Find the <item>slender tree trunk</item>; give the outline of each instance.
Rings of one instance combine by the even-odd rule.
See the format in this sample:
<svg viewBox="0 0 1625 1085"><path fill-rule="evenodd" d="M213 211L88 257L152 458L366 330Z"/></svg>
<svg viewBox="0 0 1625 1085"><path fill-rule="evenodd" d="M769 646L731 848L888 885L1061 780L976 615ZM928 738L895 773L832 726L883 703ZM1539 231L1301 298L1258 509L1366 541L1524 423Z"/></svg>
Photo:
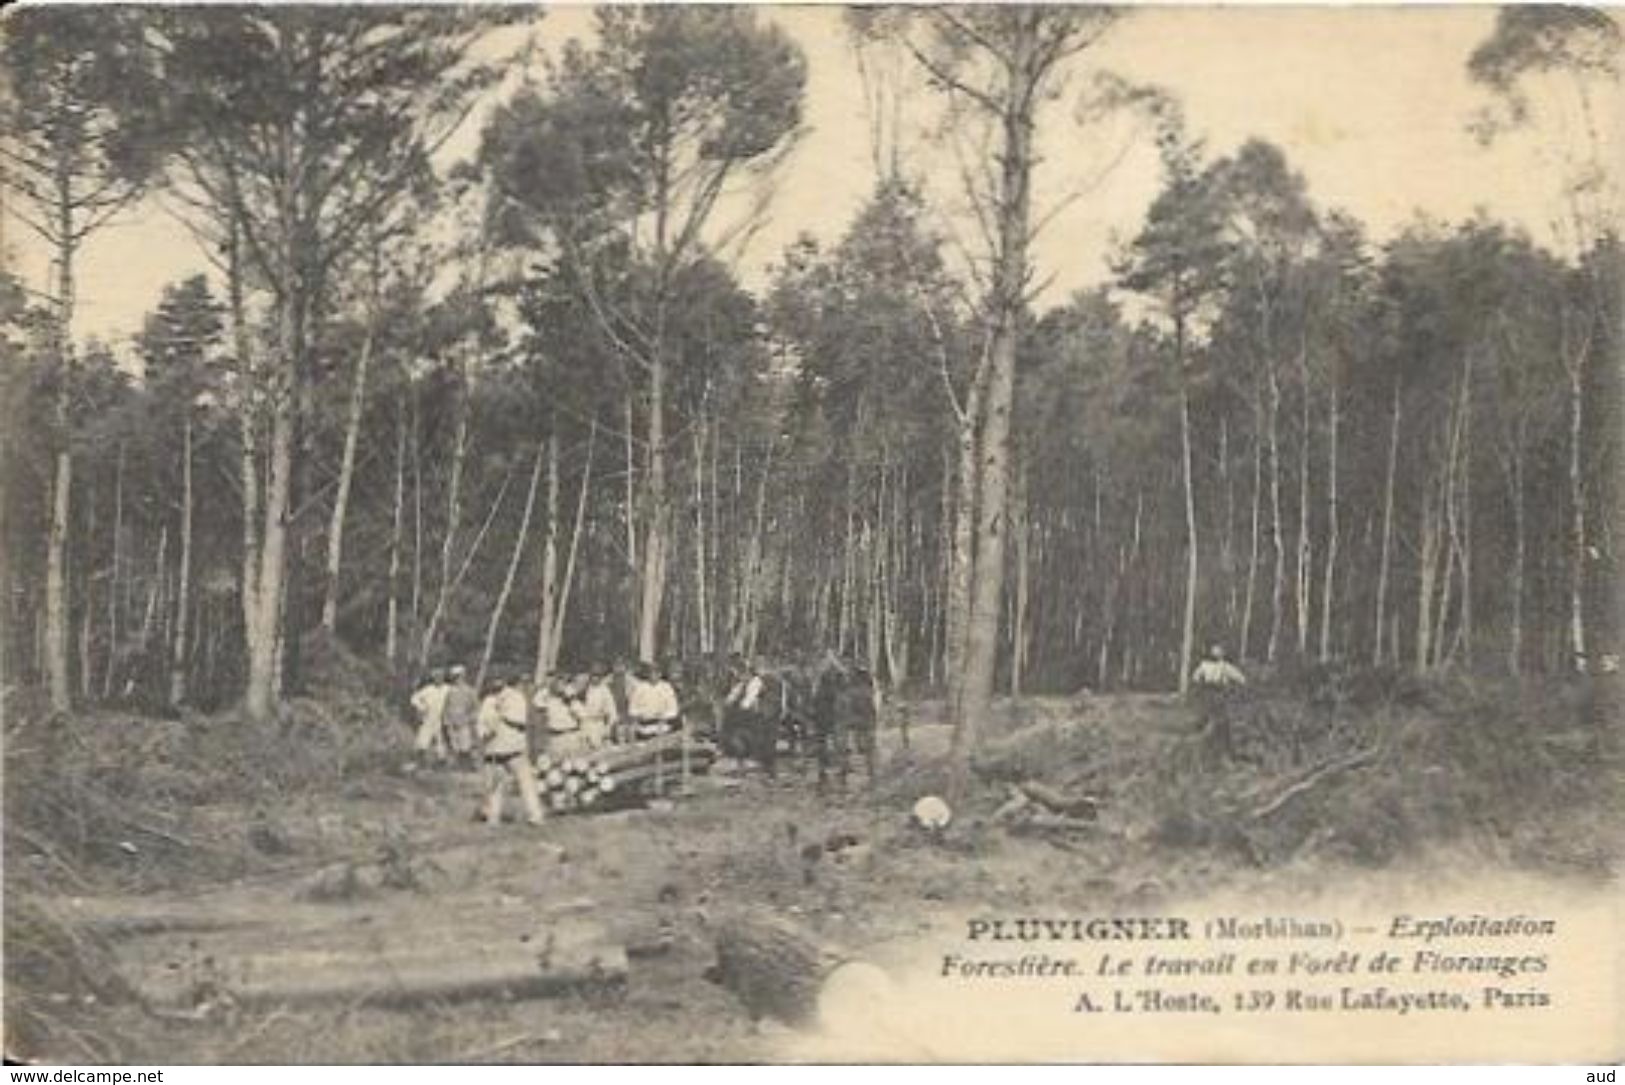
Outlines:
<svg viewBox="0 0 1625 1085"><path fill-rule="evenodd" d="M1584 416L1583 351L1576 354L1566 351L1565 361L1569 380L1568 412L1569 420L1567 477L1571 512L1570 532L1571 557L1569 574L1569 648L1572 656L1571 669L1588 669L1587 636L1584 603L1588 549L1584 481L1581 462Z"/></svg>
<svg viewBox="0 0 1625 1085"><path fill-rule="evenodd" d="M1339 439L1340 409L1337 383L1334 373L1329 394L1329 422L1327 468L1327 539L1322 585L1322 606L1320 614L1319 647L1319 658L1322 663L1329 663L1332 657L1332 637L1333 615L1335 601L1336 567L1340 542L1338 453Z"/></svg>
<svg viewBox="0 0 1625 1085"><path fill-rule="evenodd" d="M1241 628L1238 654L1243 661L1250 659L1251 637L1261 546L1261 512L1263 475L1262 406L1255 398L1254 411L1255 421L1252 444L1253 448L1253 460L1250 512L1250 547L1245 595L1242 606Z"/></svg>
<svg viewBox="0 0 1625 1085"><path fill-rule="evenodd" d="M1373 665L1381 666L1384 661L1384 638L1387 617L1386 606L1390 578L1395 488L1401 414L1400 385L1396 374L1393 388L1387 462L1385 480L1383 521L1375 609ZM1392 649L1397 658L1398 647L1396 642Z"/></svg>
<svg viewBox="0 0 1625 1085"><path fill-rule="evenodd" d="M545 442L538 442L519 527L504 577L489 618L475 683L476 688L483 688L492 658L503 615L514 584L524 551L533 514L536 494L543 466L544 450L557 439L551 437Z"/></svg>
<svg viewBox="0 0 1625 1085"><path fill-rule="evenodd" d="M1199 572L1199 545L1194 490L1194 470L1190 415L1189 390L1184 371L1184 322L1182 316L1176 323L1176 365L1179 371L1180 393L1180 423L1186 540L1186 576L1177 686L1183 696L1188 690L1194 655L1195 618Z"/></svg>
<svg viewBox="0 0 1625 1085"><path fill-rule="evenodd" d="M73 291L75 251L70 177L65 167L58 171L57 283L55 340L59 383L55 397L56 437L48 523L45 620L46 636L45 667L51 710L63 714L72 709L68 652L68 538L70 530L71 494L74 470L69 405L76 381L71 334L74 305Z"/></svg>
<svg viewBox="0 0 1625 1085"><path fill-rule="evenodd" d="M1278 421L1281 396L1278 378L1272 360L1268 366L1268 392L1267 425L1270 466L1270 491L1271 535L1274 559L1272 581L1270 631L1266 649L1266 660L1273 664L1277 657L1285 604L1285 553L1281 498L1280 446Z"/></svg>
<svg viewBox="0 0 1625 1085"><path fill-rule="evenodd" d="M946 611L946 671L948 686L949 717L956 720L962 710L965 650L970 604L970 592L975 573L975 531L978 496L977 473L978 468L976 419L980 416L981 384L974 376L966 398L965 416L958 425L958 482L954 513Z"/></svg>
<svg viewBox="0 0 1625 1085"><path fill-rule="evenodd" d="M770 443L765 463L758 481L750 538L747 544L740 627L731 645L731 651L753 651L754 637L761 595L767 588L760 583L763 574L764 558L764 538L768 481L771 473L774 446Z"/></svg>
<svg viewBox="0 0 1625 1085"><path fill-rule="evenodd" d="M1298 524L1295 566L1297 655L1300 660L1307 656L1312 604L1311 592L1313 559L1310 532L1310 475L1312 434L1311 387L1307 353L1307 342L1301 344L1298 353L1298 366L1301 388L1300 432L1298 474Z"/></svg>
<svg viewBox="0 0 1625 1085"><path fill-rule="evenodd" d="M233 336L238 365L244 379L238 410L240 456L239 471L242 500L242 555L240 601L245 646L252 653L252 638L259 627L258 618L261 508L259 451L258 447L259 379L245 303L239 226L234 216L229 222L227 240L227 285Z"/></svg>
<svg viewBox="0 0 1625 1085"><path fill-rule="evenodd" d="M414 643L421 634L421 610L423 582L424 521L423 508L421 411L417 390L409 382L407 392L410 399L410 409L413 491L413 553L410 604L410 627Z"/></svg>
<svg viewBox="0 0 1625 1085"><path fill-rule="evenodd" d="M279 694L279 662L286 559L287 520L293 463L294 409L291 388L279 387L274 390L271 410L270 471L266 494L253 620L248 632L249 670L244 707L251 721L263 725L273 721ZM284 384L292 378L285 371L277 383Z"/></svg>
<svg viewBox="0 0 1625 1085"><path fill-rule="evenodd" d="M1456 640L1446 636L1452 604L1456 602L1455 588L1462 548L1459 490L1462 471L1460 458L1465 426L1467 379L1467 371L1464 367L1458 393L1452 396L1443 497L1444 537L1442 544L1444 565L1437 614L1433 624L1434 636L1433 668L1442 667L1453 660ZM1459 640L1461 627L1458 619L1456 633Z"/></svg>
<svg viewBox="0 0 1625 1085"><path fill-rule="evenodd" d="M1011 664L1011 693L1014 698L1021 695L1028 663L1031 542L1026 470L1025 465L1016 464L1011 499L1011 528L1015 537L1015 593L1011 618L1012 659Z"/></svg>
<svg viewBox="0 0 1625 1085"><path fill-rule="evenodd" d="M1437 523L1435 485L1430 482L1424 484L1420 521L1420 540L1418 552L1418 595L1416 640L1414 658L1417 671L1427 671L1432 658L1433 630L1432 625L1436 570L1439 547L1439 533Z"/></svg>
<svg viewBox="0 0 1625 1085"><path fill-rule="evenodd" d="M1460 507L1461 529L1460 569L1461 573L1460 635L1464 664L1470 671L1474 664L1473 552L1472 543L1473 462L1472 443L1472 360L1470 354L1466 363L1463 396L1463 458Z"/></svg>
<svg viewBox="0 0 1625 1085"><path fill-rule="evenodd" d="M124 589L122 577L123 557L123 483L126 454L125 444L121 440L116 454L114 488L114 515L111 564L107 614L108 642L107 660L100 695L105 699L112 695L120 654L121 630L121 595Z"/></svg>
<svg viewBox="0 0 1625 1085"><path fill-rule="evenodd" d="M625 512L626 548L629 569L635 577L639 568L639 557L637 521L637 474L634 441L634 407L630 392L624 404L624 440L626 487L625 492Z"/></svg>
<svg viewBox="0 0 1625 1085"><path fill-rule="evenodd" d="M404 394L398 405L396 423L395 480L392 514L387 588L388 592L385 656L391 673L396 675L399 661L400 592L399 585L404 515L408 420L407 402Z"/></svg>
<svg viewBox="0 0 1625 1085"><path fill-rule="evenodd" d="M710 623L711 593L707 573L707 534L705 522L704 465L706 461L705 424L702 420L693 430L694 462L693 466L694 500L693 520L695 575L695 603L699 649L702 654L709 655L712 651Z"/></svg>
<svg viewBox="0 0 1625 1085"><path fill-rule="evenodd" d="M558 447L555 425L548 439L548 462L546 504L546 525L543 537L541 573L541 596L538 629L538 641L534 679L537 684L542 683L552 669L557 654L553 641L557 624L558 582L558 526L559 490Z"/></svg>
<svg viewBox="0 0 1625 1085"><path fill-rule="evenodd" d="M292 594L286 581L291 494L298 423L299 385L304 376L304 306L302 274L294 270L277 301L279 356L272 386L269 468L260 544L254 624L249 635L249 669L244 708L251 721L262 726L273 722L281 693L285 614ZM284 231L282 265L290 270L300 268L309 254L297 251L291 229L297 220L297 194L292 176L283 183L279 201Z"/></svg>
<svg viewBox="0 0 1625 1085"><path fill-rule="evenodd" d="M175 636L169 678L169 702L171 706L180 706L187 698L188 625L193 541L193 440L194 424L190 403L184 405L182 477L182 515L180 541L180 562L178 572Z"/></svg>
<svg viewBox="0 0 1625 1085"><path fill-rule="evenodd" d="M334 505L329 528L326 561L327 584L320 626L329 637L336 636L345 522L354 475L356 457L364 411L367 374L374 347L375 321L370 312L366 330L355 370L348 407L345 436Z"/></svg>
<svg viewBox="0 0 1625 1085"><path fill-rule="evenodd" d="M649 417L647 421L649 469L645 490L648 513L648 520L643 547L638 630L638 653L641 660L653 663L658 652L661 612L664 598L666 551L668 545L669 517L667 486L667 454L665 430L665 361L657 354L650 364L649 385Z"/></svg>

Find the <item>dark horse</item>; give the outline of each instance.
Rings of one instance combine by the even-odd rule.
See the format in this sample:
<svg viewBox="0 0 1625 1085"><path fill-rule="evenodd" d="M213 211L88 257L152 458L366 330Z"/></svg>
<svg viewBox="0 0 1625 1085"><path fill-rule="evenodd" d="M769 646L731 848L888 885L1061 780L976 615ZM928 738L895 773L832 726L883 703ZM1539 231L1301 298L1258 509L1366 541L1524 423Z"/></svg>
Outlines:
<svg viewBox="0 0 1625 1085"><path fill-rule="evenodd" d="M863 757L871 781L875 774L876 747L875 687L869 671L828 652L804 664L765 668L758 672L764 684L756 704L751 710L727 705L720 736L724 753L758 762L770 777L776 775L780 747L804 764L809 757L817 761L819 786L826 784L831 767L835 768L844 787L848 779L850 754L854 746Z"/></svg>

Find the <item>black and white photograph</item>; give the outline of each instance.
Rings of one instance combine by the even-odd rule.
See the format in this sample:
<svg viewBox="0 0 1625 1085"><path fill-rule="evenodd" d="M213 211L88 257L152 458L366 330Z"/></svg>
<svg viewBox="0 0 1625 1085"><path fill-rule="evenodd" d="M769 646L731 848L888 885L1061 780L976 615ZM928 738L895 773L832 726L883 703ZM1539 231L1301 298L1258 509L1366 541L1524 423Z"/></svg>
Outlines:
<svg viewBox="0 0 1625 1085"><path fill-rule="evenodd" d="M1625 119L1619 9L1589 6L21 4L0 13L0 741L3 745L3 1049L8 1063L49 1067L570 1064L1589 1064L1625 1058L1625 740L1619 667Z"/></svg>

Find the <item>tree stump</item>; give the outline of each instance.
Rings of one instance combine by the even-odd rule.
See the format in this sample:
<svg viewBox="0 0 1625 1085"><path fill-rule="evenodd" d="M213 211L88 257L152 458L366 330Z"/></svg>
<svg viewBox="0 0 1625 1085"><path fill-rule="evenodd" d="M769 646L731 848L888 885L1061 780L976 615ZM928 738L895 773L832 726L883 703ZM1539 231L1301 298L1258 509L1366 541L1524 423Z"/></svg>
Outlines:
<svg viewBox="0 0 1625 1085"><path fill-rule="evenodd" d="M847 956L788 919L759 912L744 912L725 919L716 938L717 963L707 976L736 995L754 1021L769 1016L793 1026L806 1026L817 1019L820 992L831 973L845 961Z"/></svg>

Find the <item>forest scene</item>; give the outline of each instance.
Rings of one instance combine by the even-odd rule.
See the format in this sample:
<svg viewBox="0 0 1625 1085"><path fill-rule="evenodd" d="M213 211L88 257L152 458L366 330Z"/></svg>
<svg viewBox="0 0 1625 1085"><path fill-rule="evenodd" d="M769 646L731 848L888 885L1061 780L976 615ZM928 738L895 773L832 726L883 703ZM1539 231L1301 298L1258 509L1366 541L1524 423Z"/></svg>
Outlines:
<svg viewBox="0 0 1625 1085"><path fill-rule="evenodd" d="M806 1017L807 946L870 947L915 934L922 917L974 905L1156 906L1195 893L1482 866L1596 888L1618 879L1620 775L1618 528L1625 272L1619 225L1620 26L1602 8L1524 7L1427 13L1464 47L1426 46L1440 100L1417 95L1402 122L1472 165L1429 188L1430 161L1339 158L1343 189L1320 183L1334 137L1254 130L1248 117L1216 127L1203 88L1159 84L1153 58L1191 12L1094 7L21 7L1 21L0 714L5 740L5 1049L49 1062L777 1061ZM567 809L541 760L545 827L468 824L493 772L424 758L413 693L454 664L474 691L522 691L532 758L548 742L543 692L632 667L667 676L681 705L681 735L580 760L594 787L622 762L640 788L604 811ZM518 978L487 935L545 923L558 959ZM380 989L375 946L343 925L366 913L417 945ZM1235 13L1256 27L1362 15ZM922 826L922 798L950 812Z"/></svg>

